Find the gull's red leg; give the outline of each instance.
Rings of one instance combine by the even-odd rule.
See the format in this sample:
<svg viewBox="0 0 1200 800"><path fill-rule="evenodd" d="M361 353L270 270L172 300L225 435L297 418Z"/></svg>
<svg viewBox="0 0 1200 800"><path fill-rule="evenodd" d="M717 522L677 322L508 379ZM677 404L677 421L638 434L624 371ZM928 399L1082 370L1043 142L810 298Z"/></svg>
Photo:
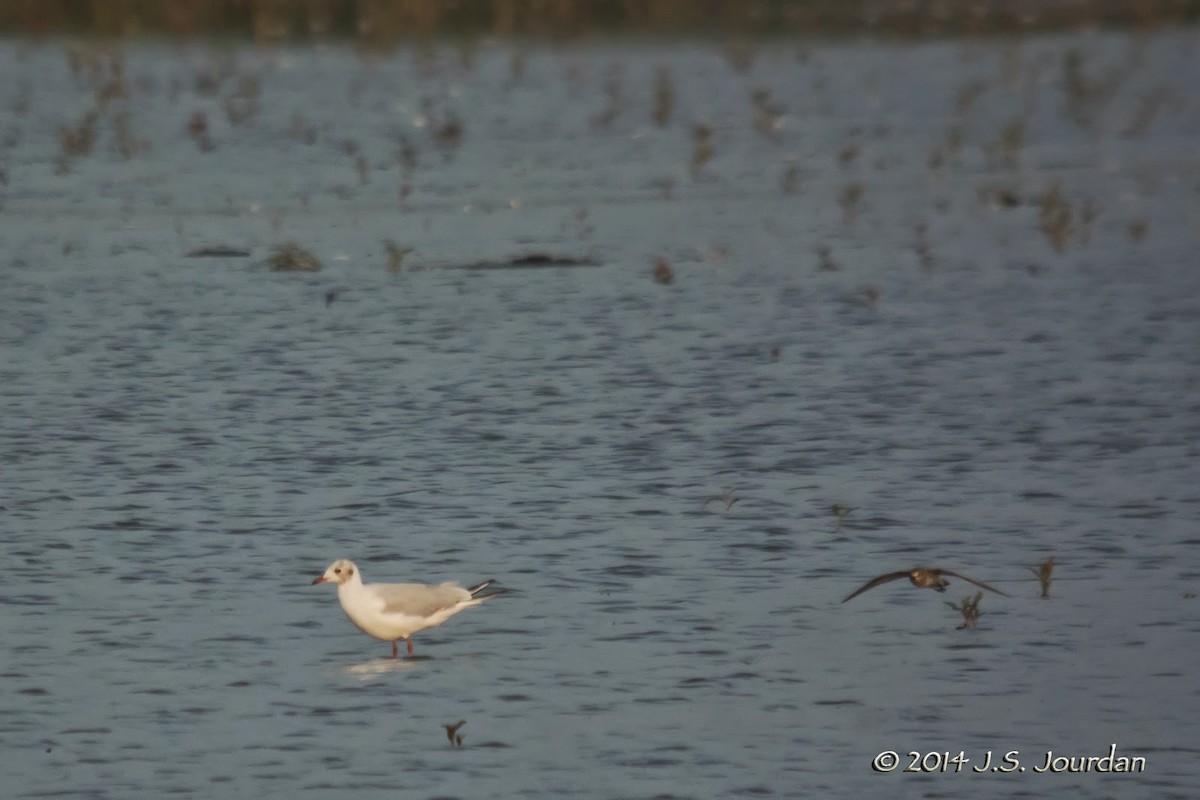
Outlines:
<svg viewBox="0 0 1200 800"><path fill-rule="evenodd" d="M397 641L392 641L393 649L393 657L394 659L398 658L398 648Z"/></svg>
<svg viewBox="0 0 1200 800"><path fill-rule="evenodd" d="M413 655L413 648L411 638L406 639L407 649L407 654L410 659Z"/></svg>

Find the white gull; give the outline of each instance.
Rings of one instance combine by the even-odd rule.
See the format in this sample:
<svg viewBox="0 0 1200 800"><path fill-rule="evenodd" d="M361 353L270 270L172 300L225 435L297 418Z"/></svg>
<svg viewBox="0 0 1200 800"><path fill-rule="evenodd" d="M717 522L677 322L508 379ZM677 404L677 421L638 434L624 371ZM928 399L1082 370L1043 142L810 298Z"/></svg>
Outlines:
<svg viewBox="0 0 1200 800"><path fill-rule="evenodd" d="M393 643L393 659L398 657L398 639L406 640L408 657L413 657L412 634L439 625L454 614L503 593L503 588L482 595L482 591L494 582L490 580L465 588L451 582L434 585L411 583L387 584L363 584L361 572L352 561L341 559L332 563L322 575L313 580L313 584L328 582L336 584L341 607L352 623L369 636Z"/></svg>

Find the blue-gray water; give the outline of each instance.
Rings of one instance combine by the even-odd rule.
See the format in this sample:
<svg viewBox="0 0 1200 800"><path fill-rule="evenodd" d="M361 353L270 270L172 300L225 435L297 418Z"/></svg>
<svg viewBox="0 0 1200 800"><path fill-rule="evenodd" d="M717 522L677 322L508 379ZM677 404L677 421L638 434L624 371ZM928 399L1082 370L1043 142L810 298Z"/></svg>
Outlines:
<svg viewBox="0 0 1200 800"><path fill-rule="evenodd" d="M890 44L777 43L744 53L707 45L600 45L358 54L352 51L125 45L120 61L53 43L0 45L0 282L0 426L2 535L0 761L5 797L782 797L955 796L1194 797L1197 788L1200 373L1197 31L1136 36L1084 34L1023 41ZM356 558L368 580L499 579L512 593L414 637L419 661L399 661L344 620L331 588L309 584L336 557ZM1013 594L984 596L975 630L944 604L974 592L958 580L944 596L892 582L841 605L840 599L871 576L923 564L956 570ZM874 773L870 760L882 750L964 752L971 762L960 774ZM1145 757L1144 774L1033 774L1046 755L1107 755ZM484 271L453 268L539 252L594 259L598 266ZM292 239L325 263L314 275L269 271L270 247ZM975 774L969 768L1014 749L1027 772ZM693 171L693 125L711 126L712 157ZM62 152L93 108L93 151ZM1054 556L1058 565L1048 601L1028 568ZM383 238L413 249L398 273L388 272ZM213 244L249 249L248 258L185 258ZM429 133L453 114L462 124L461 143ZM663 126L652 118L658 77L671 103ZM462 719L463 747L451 747L440 725ZM858 506L837 531L831 504ZM668 286L652 277L660 257L675 274ZM769 92L756 124L752 95Z"/></svg>

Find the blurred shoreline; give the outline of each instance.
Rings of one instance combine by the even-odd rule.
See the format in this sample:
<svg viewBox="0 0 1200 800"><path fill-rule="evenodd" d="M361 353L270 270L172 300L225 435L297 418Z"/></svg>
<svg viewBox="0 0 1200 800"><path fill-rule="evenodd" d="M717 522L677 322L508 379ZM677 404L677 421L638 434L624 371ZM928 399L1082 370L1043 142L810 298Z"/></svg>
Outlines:
<svg viewBox="0 0 1200 800"><path fill-rule="evenodd" d="M260 41L295 41L354 40L377 45L424 39L497 37L548 40L636 37L666 38L715 37L876 36L886 38L919 38L949 36L989 36L1089 28L1149 29L1195 23L1200 19L1200 0L853 0L559 0L181 0L11 0L0 5L0 34L11 37L77 36L103 38L172 37L182 38L209 37Z"/></svg>

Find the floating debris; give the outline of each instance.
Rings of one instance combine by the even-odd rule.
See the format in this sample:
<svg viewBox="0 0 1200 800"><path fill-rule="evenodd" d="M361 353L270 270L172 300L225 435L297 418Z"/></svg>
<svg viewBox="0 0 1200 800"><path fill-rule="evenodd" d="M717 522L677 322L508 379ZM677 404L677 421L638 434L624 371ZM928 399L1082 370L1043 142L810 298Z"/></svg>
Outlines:
<svg viewBox="0 0 1200 800"><path fill-rule="evenodd" d="M292 242L288 242L274 248L267 260L272 270L281 271L315 272L321 270L321 264L315 256Z"/></svg>
<svg viewBox="0 0 1200 800"><path fill-rule="evenodd" d="M579 258L539 253L534 253L513 258L508 261L508 266L515 268L546 267L581 266L594 266L596 262L588 258Z"/></svg>
<svg viewBox="0 0 1200 800"><path fill-rule="evenodd" d="M560 255L545 253L530 253L524 255L512 257L501 261L483 261L464 264L444 265L441 269L476 270L528 269L543 268L567 268L600 266L599 262L589 257L580 257Z"/></svg>
<svg viewBox="0 0 1200 800"><path fill-rule="evenodd" d="M185 254L185 258L236 258L249 257L251 252L247 249L224 245L217 245L213 246L206 246L193 249Z"/></svg>

